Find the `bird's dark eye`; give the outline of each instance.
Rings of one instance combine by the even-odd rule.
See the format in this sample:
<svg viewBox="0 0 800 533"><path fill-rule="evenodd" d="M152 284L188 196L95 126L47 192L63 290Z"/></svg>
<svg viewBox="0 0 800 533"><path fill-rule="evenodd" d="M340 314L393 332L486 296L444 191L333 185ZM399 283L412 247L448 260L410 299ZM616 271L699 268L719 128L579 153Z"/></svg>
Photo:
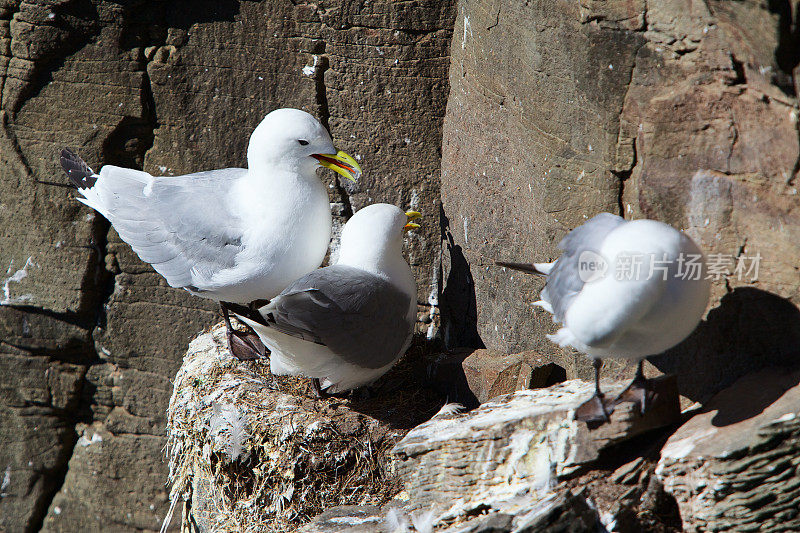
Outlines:
<svg viewBox="0 0 800 533"><path fill-rule="evenodd" d="M309 141L300 139L302 140L298 140L298 143L303 146L305 146L309 144Z"/></svg>

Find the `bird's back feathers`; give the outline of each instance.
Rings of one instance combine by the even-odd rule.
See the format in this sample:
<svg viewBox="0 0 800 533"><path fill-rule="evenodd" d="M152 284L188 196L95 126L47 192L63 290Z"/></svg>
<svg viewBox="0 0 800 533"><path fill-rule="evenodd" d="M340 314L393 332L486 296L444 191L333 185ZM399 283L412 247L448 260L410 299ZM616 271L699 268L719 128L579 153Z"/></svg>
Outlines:
<svg viewBox="0 0 800 533"><path fill-rule="evenodd" d="M246 173L246 169L225 169L173 177L159 178L138 170L105 165L98 176L76 155L65 148L61 158L62 165L70 180L83 197L78 200L99 212L110 221L121 238L128 243L142 260L148 263L174 287L187 288L199 292L219 271L234 267L236 254L241 250L242 229L236 216L227 209L224 194L236 179Z"/></svg>
<svg viewBox="0 0 800 533"><path fill-rule="evenodd" d="M310 273L293 283L267 305L257 310L254 322L264 327L256 327L256 331L266 337L270 336L270 329L297 338L326 347L345 362L367 369L379 369L395 360L408 341L414 325L406 319L413 295L406 294L379 276L356 268L343 265L333 265ZM237 314L242 311L241 306L231 308ZM251 318L245 310L244 318Z"/></svg>

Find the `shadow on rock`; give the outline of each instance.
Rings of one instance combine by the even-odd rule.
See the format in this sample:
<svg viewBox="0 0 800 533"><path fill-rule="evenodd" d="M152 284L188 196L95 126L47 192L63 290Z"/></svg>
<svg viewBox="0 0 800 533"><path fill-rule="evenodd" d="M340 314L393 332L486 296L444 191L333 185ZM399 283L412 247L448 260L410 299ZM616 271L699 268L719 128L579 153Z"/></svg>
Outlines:
<svg viewBox="0 0 800 533"><path fill-rule="evenodd" d="M448 253L449 265L447 276L441 296L440 303L444 344L447 350L453 350L457 348L486 348L478 332L477 323L478 318L474 280L468 263L460 246L456 244L450 230L450 223L442 208L440 208L442 239L446 244Z"/></svg>
<svg viewBox="0 0 800 533"><path fill-rule="evenodd" d="M468 410L474 409L481 403L471 388L463 367L463 361L473 352L470 350L461 350L451 354L439 354L436 358L431 360L427 369L427 377L433 389L445 397L447 402L461 404Z"/></svg>
<svg viewBox="0 0 800 533"><path fill-rule="evenodd" d="M240 11L240 2L231 0L220 1L214 0L196 0L188 1L184 0L173 3L164 13L170 27L175 27L187 30L197 23L220 22L234 22Z"/></svg>
<svg viewBox="0 0 800 533"><path fill-rule="evenodd" d="M447 400L431 383L429 371L431 356L426 343L417 340L395 366L365 391L359 390L349 395L348 407L357 412L380 421L392 429L407 430L425 422L435 415Z"/></svg>
<svg viewBox="0 0 800 533"><path fill-rule="evenodd" d="M757 416L783 396L786 391L795 387L800 383L800 373L797 366L793 368L780 367L749 374L737 381L736 385L721 392L714 397L714 402L706 410L717 410L711 421L712 426L722 427L734 424Z"/></svg>
<svg viewBox="0 0 800 533"><path fill-rule="evenodd" d="M715 394L746 374L771 366L794 366L800 361L800 311L789 301L775 294L754 288L737 288L723 298L719 306L709 312L707 318L687 340L661 355L649 359L661 372L678 374L680 394L704 404ZM731 406L730 412L722 408L714 420L714 425L726 425L752 417L761 412L780 396L773 393L754 391L753 395L740 405Z"/></svg>

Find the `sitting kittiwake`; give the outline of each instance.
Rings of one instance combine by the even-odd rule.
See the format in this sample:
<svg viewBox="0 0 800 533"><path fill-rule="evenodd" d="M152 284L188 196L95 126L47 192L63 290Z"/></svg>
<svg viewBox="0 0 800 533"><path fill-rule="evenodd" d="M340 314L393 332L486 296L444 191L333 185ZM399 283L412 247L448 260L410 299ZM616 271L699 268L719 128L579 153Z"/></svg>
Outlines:
<svg viewBox="0 0 800 533"><path fill-rule="evenodd" d="M61 154L61 163L70 180L83 197L78 200L100 212L139 256L165 278L170 286L184 289L195 295L220 302L228 329L230 351L242 359L264 352L256 337L232 330L228 314L228 303L242 303L275 297L290 283L320 265L329 247L332 220L328 192L314 172L320 164L355 182L362 171L354 159L343 152L337 152L326 129L311 114L295 109L279 109L268 114L251 134L247 155L248 168L231 168L171 177L156 177L142 171L105 165L97 175L77 155L65 148Z"/></svg>
<svg viewBox="0 0 800 533"><path fill-rule="evenodd" d="M680 343L696 328L704 313L709 299L710 283L706 276L705 259L701 250L688 236L666 224L651 220L626 221L617 215L602 213L570 232L558 245L564 252L555 262L528 264L497 262L500 266L546 276L547 282L536 305L550 312L563 327L547 338L563 347L570 346L593 358L595 373L595 396L576 410L576 418L585 421L605 421L618 403L625 401L638 402L643 413L652 395L642 370L643 358L660 353ZM628 388L612 403L605 402L598 384L602 358L617 357L638 362L636 376Z"/></svg>
<svg viewBox="0 0 800 533"><path fill-rule="evenodd" d="M411 221L421 216L415 211L406 212L389 204L374 204L359 210L343 227L338 263L318 270L298 279L266 305L259 308L236 306L231 309L253 328L270 351L271 373L278 375L299 375L310 377L317 393L341 392L370 384L388 371L410 345L417 313L417 290L411 269L401 253L404 232L419 226Z"/></svg>

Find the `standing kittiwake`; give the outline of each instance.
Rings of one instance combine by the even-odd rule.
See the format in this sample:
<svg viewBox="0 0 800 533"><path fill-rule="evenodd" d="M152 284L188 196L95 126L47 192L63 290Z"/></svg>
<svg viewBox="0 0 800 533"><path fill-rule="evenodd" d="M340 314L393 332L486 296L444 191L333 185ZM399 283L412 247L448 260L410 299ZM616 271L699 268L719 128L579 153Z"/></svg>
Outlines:
<svg viewBox="0 0 800 533"><path fill-rule="evenodd" d="M316 175L316 168L322 165L355 182L362 170L353 158L341 151L337 152L326 129L311 114L295 109L278 109L268 114L250 136L247 157L248 168L230 168L172 177L156 177L142 171L105 165L97 175L72 151L64 149L61 154L61 163L70 180L83 197L78 200L100 212L139 256L165 278L170 286L184 289L195 295L220 302L228 330L228 344L238 358L250 358L264 351L256 338L232 329L228 314L228 303L245 303L258 299L269 299L280 293L288 284L319 266L328 250L332 220L327 189Z"/></svg>
<svg viewBox="0 0 800 533"><path fill-rule="evenodd" d="M305 275L290 285L268 304L259 308L236 306L231 309L253 328L270 351L271 373L278 375L299 375L310 377L317 394L346 391L371 383L387 372L407 349L411 341L417 313L417 288L411 269L402 254L403 233L420 226L412 222L421 215L415 211L404 212L396 206L375 203L360 210L343 227L338 263Z"/></svg>
<svg viewBox="0 0 800 533"><path fill-rule="evenodd" d="M710 282L706 275L704 255L698 246L685 234L664 223L651 220L626 221L617 215L601 213L569 233L557 246L564 252L555 262L528 264L497 262L500 266L548 277L537 305L548 311L562 327L548 338L563 347L570 346L593 358L595 373L595 395L576 410L576 418L585 421L605 421L618 403L628 401L638 402L643 413L652 395L642 367L644 357L658 354L680 343L695 329L704 314L710 295ZM638 361L636 375L630 386L611 403L605 402L599 386L599 374L603 359L608 356Z"/></svg>

